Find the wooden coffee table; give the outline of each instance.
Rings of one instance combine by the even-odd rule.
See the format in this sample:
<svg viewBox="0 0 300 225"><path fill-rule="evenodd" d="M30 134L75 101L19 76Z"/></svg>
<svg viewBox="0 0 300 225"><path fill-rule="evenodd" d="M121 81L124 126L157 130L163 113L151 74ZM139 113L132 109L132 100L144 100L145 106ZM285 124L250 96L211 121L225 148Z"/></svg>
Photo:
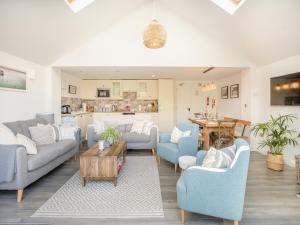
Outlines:
<svg viewBox="0 0 300 225"><path fill-rule="evenodd" d="M115 186L117 185L117 178L120 171L122 167L126 160L127 150L127 143L124 141L120 141L119 143L112 146L102 151L98 149L98 144L95 144L80 156L80 175L83 187L85 185L86 181L91 180L109 180L113 181Z"/></svg>

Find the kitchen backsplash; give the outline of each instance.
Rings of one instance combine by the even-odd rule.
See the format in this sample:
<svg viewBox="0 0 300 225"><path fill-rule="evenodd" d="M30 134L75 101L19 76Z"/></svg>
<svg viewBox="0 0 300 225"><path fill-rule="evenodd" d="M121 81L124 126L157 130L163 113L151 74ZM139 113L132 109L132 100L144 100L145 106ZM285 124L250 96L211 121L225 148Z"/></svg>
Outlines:
<svg viewBox="0 0 300 225"><path fill-rule="evenodd" d="M109 99L101 99L91 100L78 98L68 97L62 97L62 105L70 105L73 112L74 111L79 111L82 103L86 103L88 108L89 107L93 107L95 112L110 112L114 111L121 112L126 112L130 111L137 112L158 112L158 101L156 100L141 100L137 99L137 93L135 92L123 92L123 99L119 100Z"/></svg>

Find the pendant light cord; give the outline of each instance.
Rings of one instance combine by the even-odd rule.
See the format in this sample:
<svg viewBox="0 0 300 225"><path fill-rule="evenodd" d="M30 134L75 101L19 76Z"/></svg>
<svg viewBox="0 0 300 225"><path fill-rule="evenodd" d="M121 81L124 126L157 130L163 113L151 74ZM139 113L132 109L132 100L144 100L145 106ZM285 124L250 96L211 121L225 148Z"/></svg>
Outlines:
<svg viewBox="0 0 300 225"><path fill-rule="evenodd" d="M152 14L153 18L153 19L157 19L157 14L156 9L157 11L156 2L157 1L153 0L153 14L152 12L153 16Z"/></svg>

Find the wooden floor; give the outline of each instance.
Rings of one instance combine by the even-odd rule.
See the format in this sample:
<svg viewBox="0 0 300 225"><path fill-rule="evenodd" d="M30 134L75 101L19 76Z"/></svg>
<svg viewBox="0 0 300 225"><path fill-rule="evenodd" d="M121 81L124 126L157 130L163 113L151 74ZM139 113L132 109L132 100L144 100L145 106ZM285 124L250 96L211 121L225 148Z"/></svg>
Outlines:
<svg viewBox="0 0 300 225"><path fill-rule="evenodd" d="M0 191L0 222L35 222L53 223L53 225L76 224L80 225L85 224L92 225L106 224L104 225L134 224L179 224L179 219L178 210L176 202L176 182L180 174L174 174L173 166L163 160L159 167L160 179L165 217L160 219L121 219L117 220L54 218L30 218L34 211L37 209L59 189L79 168L79 162L72 159L59 167L38 181L26 188L24 193L25 197L22 203L16 203L16 198L15 191ZM258 224L269 225L300 225L300 198L296 197L297 192L300 192L300 188L295 181L295 169L287 167L284 172L274 172L266 169L264 157L258 153L254 152L251 155L251 160L248 181L244 215L241 224L258 225ZM186 224L201 224L205 225L212 224L232 224L231 222L220 219L190 213L186 213ZM150 151L146 152L130 152L131 155L150 155Z"/></svg>

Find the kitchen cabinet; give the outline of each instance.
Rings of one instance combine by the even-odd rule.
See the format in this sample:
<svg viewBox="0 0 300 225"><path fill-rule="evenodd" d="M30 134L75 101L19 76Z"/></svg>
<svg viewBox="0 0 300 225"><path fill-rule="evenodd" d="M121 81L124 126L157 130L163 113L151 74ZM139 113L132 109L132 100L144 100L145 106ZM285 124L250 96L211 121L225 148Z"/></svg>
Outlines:
<svg viewBox="0 0 300 225"><path fill-rule="evenodd" d="M111 87L112 85L111 94L111 99L122 99L122 88L123 86L121 81L119 80L112 80L111 83L112 83Z"/></svg>
<svg viewBox="0 0 300 225"><path fill-rule="evenodd" d="M123 88L123 92L137 92L137 80L124 80L122 81L123 85L122 83Z"/></svg>
<svg viewBox="0 0 300 225"><path fill-rule="evenodd" d="M96 88L99 89L97 88L106 89L110 89L111 91L112 87L112 80L96 80Z"/></svg>
<svg viewBox="0 0 300 225"><path fill-rule="evenodd" d="M138 80L137 83L137 97L138 99L149 100L157 99L158 97L158 89L157 80Z"/></svg>
<svg viewBox="0 0 300 225"><path fill-rule="evenodd" d="M76 114L64 115L62 118L62 123L68 123L68 125L78 126L81 130L81 138L84 139L85 139L88 125L92 124L93 122L93 113L74 113ZM63 122L66 121L68 122Z"/></svg>
<svg viewBox="0 0 300 225"><path fill-rule="evenodd" d="M93 114L91 113L87 114L82 114L75 116L75 122L77 123L76 125L81 128L81 135L82 139L85 139L87 130L87 126L93 123Z"/></svg>
<svg viewBox="0 0 300 225"><path fill-rule="evenodd" d="M81 86L81 98L84 99L96 99L96 82L93 80L82 80L80 84Z"/></svg>

